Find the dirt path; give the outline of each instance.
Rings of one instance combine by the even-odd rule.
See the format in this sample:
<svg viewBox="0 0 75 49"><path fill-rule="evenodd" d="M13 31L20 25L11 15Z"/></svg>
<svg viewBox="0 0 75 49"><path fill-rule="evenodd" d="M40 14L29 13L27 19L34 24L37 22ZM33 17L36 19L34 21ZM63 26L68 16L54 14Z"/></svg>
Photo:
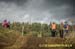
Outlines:
<svg viewBox="0 0 75 49"><path fill-rule="evenodd" d="M26 36L22 36L18 37L18 38L14 44L14 45L11 46L4 49L67 49L69 48L64 48L58 47L58 48L44 47L39 47L40 44L64 44L72 42L74 42L75 40L72 39L75 38L74 34L75 35L74 31L73 33L69 33L69 35L65 36L66 38L67 39L63 38L63 39L59 37L36 37L32 36L32 33L26 34Z"/></svg>
<svg viewBox="0 0 75 49"><path fill-rule="evenodd" d="M75 32L70 32L72 33L67 33L69 34L64 37L68 38L75 38Z"/></svg>

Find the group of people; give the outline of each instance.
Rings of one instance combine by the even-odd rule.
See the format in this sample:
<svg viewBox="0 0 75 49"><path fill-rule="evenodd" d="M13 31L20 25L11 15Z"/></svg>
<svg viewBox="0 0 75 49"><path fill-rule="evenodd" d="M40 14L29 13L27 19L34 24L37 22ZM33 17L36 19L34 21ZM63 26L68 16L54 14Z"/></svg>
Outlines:
<svg viewBox="0 0 75 49"><path fill-rule="evenodd" d="M59 26L59 29L58 30L60 34L60 37L63 38L64 37L64 33L68 33L69 29L69 26L66 22L65 24L61 23ZM54 21L53 24L52 22L50 26L51 32L51 36L54 37L56 36L57 25ZM6 20L5 19L2 23L2 26L5 28L10 28L10 23Z"/></svg>
<svg viewBox="0 0 75 49"><path fill-rule="evenodd" d="M59 29L58 30L60 34L60 37L63 38L64 37L64 33L68 33L69 29L69 26L66 22L65 24L61 23L59 26ZM56 36L57 25L54 21L53 24L52 22L50 26L51 30L51 36L54 37Z"/></svg>

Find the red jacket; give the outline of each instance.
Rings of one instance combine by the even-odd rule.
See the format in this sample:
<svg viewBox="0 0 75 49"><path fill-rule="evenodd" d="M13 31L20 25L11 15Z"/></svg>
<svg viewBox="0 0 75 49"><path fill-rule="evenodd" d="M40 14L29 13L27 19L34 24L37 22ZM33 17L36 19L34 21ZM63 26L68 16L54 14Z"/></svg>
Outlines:
<svg viewBox="0 0 75 49"><path fill-rule="evenodd" d="M2 26L6 28L9 26L7 25L9 25L7 21L6 21L2 23Z"/></svg>

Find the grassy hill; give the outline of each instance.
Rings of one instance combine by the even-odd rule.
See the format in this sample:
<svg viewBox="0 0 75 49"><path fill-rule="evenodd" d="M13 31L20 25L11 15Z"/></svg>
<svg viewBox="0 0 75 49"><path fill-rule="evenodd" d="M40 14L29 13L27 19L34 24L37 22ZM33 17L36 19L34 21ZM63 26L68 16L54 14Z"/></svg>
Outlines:
<svg viewBox="0 0 75 49"><path fill-rule="evenodd" d="M37 37L32 35L34 34L30 33L29 33L24 36L22 36L20 32L9 29L1 29L0 32L0 49L75 49L75 36L72 35L75 35L75 33L72 33L69 35L65 37L67 38L63 38L63 39L59 37ZM38 46L41 44L72 44L72 47L54 47L56 48L48 47L42 47Z"/></svg>

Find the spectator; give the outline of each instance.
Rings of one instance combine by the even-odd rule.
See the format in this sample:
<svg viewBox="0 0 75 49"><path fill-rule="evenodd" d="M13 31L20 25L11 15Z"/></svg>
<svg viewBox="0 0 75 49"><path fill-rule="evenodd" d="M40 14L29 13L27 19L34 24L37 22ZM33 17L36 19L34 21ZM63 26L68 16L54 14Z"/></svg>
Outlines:
<svg viewBox="0 0 75 49"><path fill-rule="evenodd" d="M56 25L54 21L51 25L51 31L52 37L55 37L56 29Z"/></svg>
<svg viewBox="0 0 75 49"><path fill-rule="evenodd" d="M60 31L59 29L60 35L60 37L63 38L64 34L63 30L64 26L62 22L60 25Z"/></svg>
<svg viewBox="0 0 75 49"><path fill-rule="evenodd" d="M10 27L9 22L6 21L8 20L4 20L2 23L2 26L5 28L9 28Z"/></svg>
<svg viewBox="0 0 75 49"><path fill-rule="evenodd" d="M64 26L64 30L67 34L69 30L69 26L66 22Z"/></svg>

